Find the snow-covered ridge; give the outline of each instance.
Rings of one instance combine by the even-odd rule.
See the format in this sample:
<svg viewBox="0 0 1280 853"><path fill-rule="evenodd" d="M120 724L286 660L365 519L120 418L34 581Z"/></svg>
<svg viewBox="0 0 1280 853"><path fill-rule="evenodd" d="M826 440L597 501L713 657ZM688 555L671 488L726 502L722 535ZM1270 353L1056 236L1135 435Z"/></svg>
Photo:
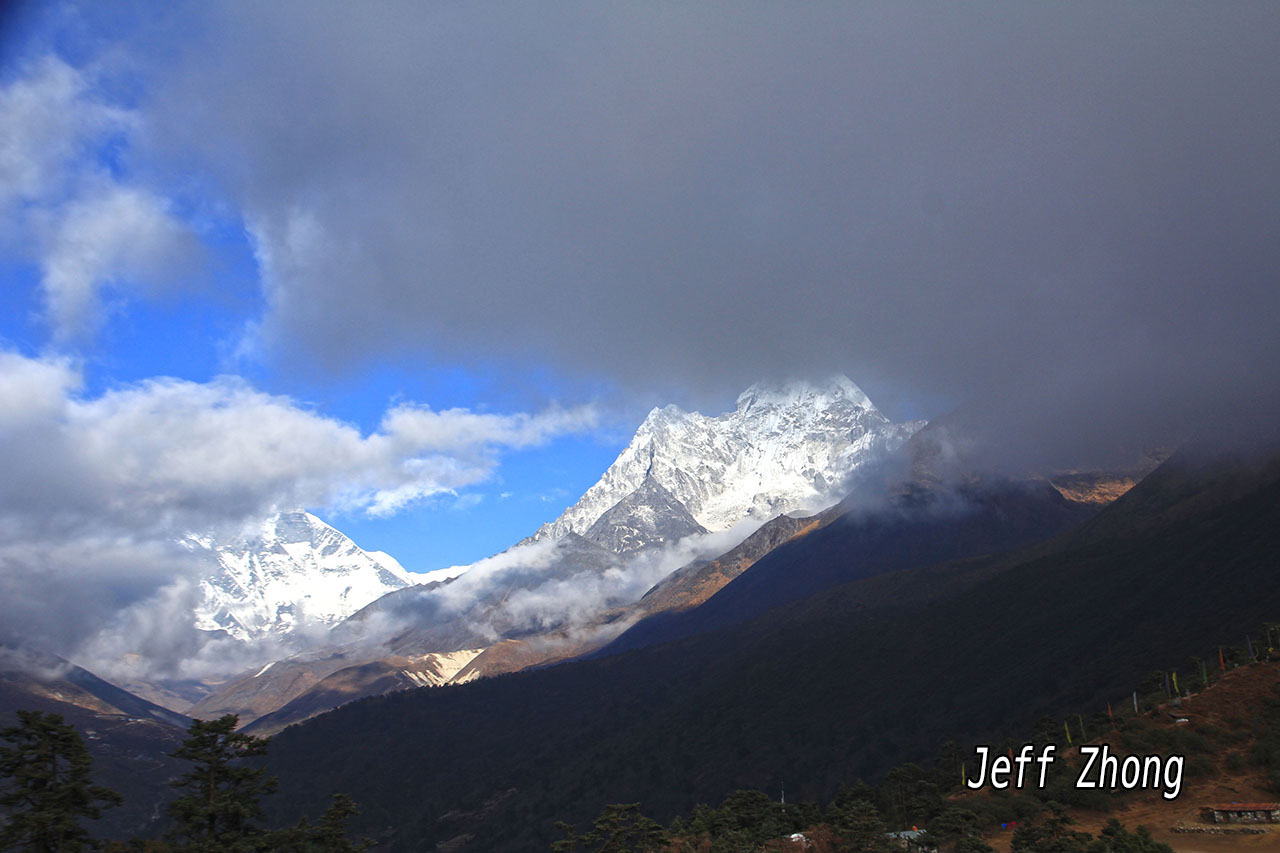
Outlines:
<svg viewBox="0 0 1280 853"><path fill-rule="evenodd" d="M840 498L839 485L858 467L903 443L922 423L892 424L852 381L840 375L820 384L753 385L740 395L733 411L712 417L670 406L651 411L621 455L577 503L522 544L576 533L614 553L625 553L671 542L694 533L725 531L745 519L764 521L783 513L817 509ZM297 511L278 514L231 542L190 535L182 543L208 562L201 585L203 599L195 614L197 628L223 631L241 640L294 633L300 626L337 624L384 595L414 585L455 578L473 567L456 566L423 575L408 572L389 554L361 550L352 540L310 513Z"/></svg>
<svg viewBox="0 0 1280 853"><path fill-rule="evenodd" d="M905 442L924 422L893 424L848 377L836 376L823 383L756 384L741 393L733 411L712 417L670 406L652 409L629 444L596 484L554 521L544 525L526 542L587 532L597 520L650 476L677 498L699 524L711 531L724 530L746 518L769 519L779 514L817 508L842 496L835 489L858 467Z"/></svg>
<svg viewBox="0 0 1280 853"><path fill-rule="evenodd" d="M364 552L351 539L310 513L296 511L276 514L238 541L220 546L208 538L191 535L182 544L206 559L210 565L200 586L204 597L195 615L198 629L223 630L237 639L248 640L268 634L286 633L305 623L334 624L386 593L412 585L416 578L385 552Z"/></svg>

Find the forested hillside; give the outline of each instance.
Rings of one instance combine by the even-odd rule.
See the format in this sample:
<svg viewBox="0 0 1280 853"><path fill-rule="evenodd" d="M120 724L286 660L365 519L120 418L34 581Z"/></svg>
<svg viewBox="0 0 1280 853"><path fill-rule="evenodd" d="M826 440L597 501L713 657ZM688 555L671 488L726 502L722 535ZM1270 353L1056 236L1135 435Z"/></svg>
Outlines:
<svg viewBox="0 0 1280 853"><path fill-rule="evenodd" d="M1280 609L1280 592L1273 583L1273 556L1280 547L1280 472L1275 460L1201 459L1185 453L1172 459L1120 501L1077 530L1026 551L878 575L775 610L746 624L667 645L442 690L418 691L356 703L278 735L270 762L289 795L281 815L314 809L334 790L361 791L360 831L389 833L397 850L469 833L483 850L523 849L550 841L555 818L585 821L610 802L643 802L660 821L739 788L774 790L784 782L797 798L825 800L847 779L873 779L898 763L931 757L948 738L965 744L1025 729L1044 713L1093 712L1127 693L1158 661L1198 654L1241 625L1260 623Z"/></svg>

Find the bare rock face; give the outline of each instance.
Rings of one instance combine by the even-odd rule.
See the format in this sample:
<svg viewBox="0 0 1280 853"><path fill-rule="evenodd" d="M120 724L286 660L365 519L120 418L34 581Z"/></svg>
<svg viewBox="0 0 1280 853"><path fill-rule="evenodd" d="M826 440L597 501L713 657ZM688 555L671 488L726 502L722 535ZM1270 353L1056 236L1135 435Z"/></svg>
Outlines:
<svg viewBox="0 0 1280 853"><path fill-rule="evenodd" d="M776 545L820 525L826 518L795 519L784 515L818 511L842 499L854 471L898 449L922 424L892 424L848 378L836 377L822 384L754 385L739 396L734 410L713 418L671 406L651 411L625 450L581 500L528 539L446 581L418 584L386 555L368 553L315 518L299 512L268 521L260 535L232 545L192 541L218 562L206 583L206 626L242 638L289 632L304 618L336 622L327 647L291 657L226 685L201 706L238 709L245 717L281 710L262 726L280 726L360 696L427 684L455 683L585 653L611 640L641 616L696 606ZM665 546L751 521L769 525L721 559L696 561L640 600L666 558ZM446 677L441 666L471 655Z"/></svg>
<svg viewBox="0 0 1280 853"><path fill-rule="evenodd" d="M587 539L615 553L625 553L680 540L689 535L707 533L706 529L695 520L682 503L656 480L651 476L646 478L637 489L625 497L599 517L583 535Z"/></svg>
<svg viewBox="0 0 1280 853"><path fill-rule="evenodd" d="M713 559L696 561L673 572L653 587L632 609L636 618L662 612L687 610L700 605L762 557L781 545L826 525L839 516L839 507L834 507L812 516L780 516L767 523L738 545Z"/></svg>
<svg viewBox="0 0 1280 853"><path fill-rule="evenodd" d="M623 452L595 485L553 522L543 525L527 542L577 533L597 541L623 540L631 551L650 543L637 539L639 497L617 515L633 528L610 537L594 525L640 488L657 501L650 509L674 522L670 512L677 504L705 531L722 531L749 517L763 522L781 514L818 509L842 498L842 483L862 465L900 447L923 423L895 424L888 420L852 382L841 375L822 384L794 383L783 386L754 385L741 394L733 411L713 417L669 406L651 411Z"/></svg>
<svg viewBox="0 0 1280 853"><path fill-rule="evenodd" d="M918 423L892 424L850 380L839 376L822 384L756 385L741 394L733 411L712 418L670 406L652 411L617 460L578 502L521 544L576 535L612 554L626 554L677 541L692 534L724 530L747 518L762 522L784 513L818 509L839 499L842 482L862 464L898 447L920 427ZM386 594L411 587L418 580L387 554L364 551L345 535L309 513L300 511L277 514L235 541L217 541L191 534L182 543L209 563L201 585L203 600L196 613L196 627L247 641L270 635L293 635L302 624L336 625ZM574 554L567 564L601 562L597 556Z"/></svg>

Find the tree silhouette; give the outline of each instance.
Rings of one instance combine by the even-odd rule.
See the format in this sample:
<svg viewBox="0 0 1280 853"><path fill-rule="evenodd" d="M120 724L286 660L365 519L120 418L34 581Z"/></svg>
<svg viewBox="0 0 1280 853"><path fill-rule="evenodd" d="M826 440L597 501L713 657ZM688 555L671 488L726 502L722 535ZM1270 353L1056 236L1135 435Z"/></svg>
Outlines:
<svg viewBox="0 0 1280 853"><path fill-rule="evenodd" d="M347 823L359 810L351 798L345 794L339 793L334 795L330 805L318 823L312 826L305 817L293 828L271 832L266 839L271 853L360 853L373 845L369 841L353 841L347 837Z"/></svg>
<svg viewBox="0 0 1280 853"><path fill-rule="evenodd" d="M837 849L841 851L887 851L891 849L886 837L886 826L874 804L868 800L846 797L839 801L832 803L828 811L828 823L839 839Z"/></svg>
<svg viewBox="0 0 1280 853"><path fill-rule="evenodd" d="M114 791L90 782L92 758L75 728L64 722L61 715L20 709L17 713L19 724L0 731L0 738L13 745L0 748L0 776L5 782L0 804L7 812L7 819L0 831L0 849L22 848L37 853L96 849L99 845L80 824L80 818L98 819L102 807L120 804L122 798Z"/></svg>
<svg viewBox="0 0 1280 853"><path fill-rule="evenodd" d="M660 825L640 813L640 804L608 804L594 823L592 831L580 837L569 824L561 822L557 826L565 833L566 838L553 843L552 850L562 853L577 853L581 851L593 853L647 853L661 849L667 841L667 835Z"/></svg>
<svg viewBox="0 0 1280 853"><path fill-rule="evenodd" d="M1140 826L1133 832L1128 831L1116 818L1111 818L1099 834L1098 838L1088 849L1088 853L1175 853L1171 846L1154 840L1145 826Z"/></svg>
<svg viewBox="0 0 1280 853"><path fill-rule="evenodd" d="M244 759L265 755L269 740L235 732L238 716L226 715L211 721L194 720L188 731L188 737L173 756L193 763L194 768L171 784L183 793L169 805L169 812L176 822L168 836L186 850L213 853L237 853L262 849L267 834L260 824L262 817L260 797L276 790L276 779L266 777L265 769L244 764Z"/></svg>

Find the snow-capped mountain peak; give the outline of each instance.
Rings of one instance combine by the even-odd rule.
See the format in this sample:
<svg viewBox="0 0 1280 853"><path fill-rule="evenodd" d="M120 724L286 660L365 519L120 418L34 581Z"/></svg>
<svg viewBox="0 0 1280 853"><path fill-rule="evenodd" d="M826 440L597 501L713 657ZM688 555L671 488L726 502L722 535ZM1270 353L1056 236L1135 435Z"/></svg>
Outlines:
<svg viewBox="0 0 1280 853"><path fill-rule="evenodd" d="M740 394L733 410L711 417L670 405L652 410L618 458L579 501L525 542L578 534L606 552L627 553L674 542L691 535L725 530L745 519L765 521L783 513L817 509L841 498L840 485L853 470L903 443L921 424L892 424L853 382L840 375L824 382L758 383ZM196 614L197 626L247 640L270 634L287 634L305 623L338 623L383 595L427 580L458 576L467 567L455 567L430 578L408 572L388 554L362 551L352 540L310 513L299 510L277 514L231 542L191 535L183 543L209 562L201 586L204 599Z"/></svg>
<svg viewBox="0 0 1280 853"><path fill-rule="evenodd" d="M727 529L745 518L768 519L782 513L815 508L844 496L834 492L854 469L903 443L922 423L892 424L848 377L837 376L821 383L754 384L738 397L735 410L711 417L670 405L650 411L629 444L595 485L553 522L546 524L526 542L573 533L585 534L603 516L651 477L689 513L696 523L711 531Z"/></svg>
<svg viewBox="0 0 1280 853"><path fill-rule="evenodd" d="M201 583L203 601L196 613L196 626L205 630L223 630L242 641L271 633L285 633L306 621L332 625L388 592L410 586L415 580L395 559L382 552L365 552L345 535L312 514L299 510L276 514L232 543L219 545L207 537L187 536L182 543L209 561L209 569Z"/></svg>
<svg viewBox="0 0 1280 853"><path fill-rule="evenodd" d="M763 382L752 384L736 399L736 411L745 413L751 409L770 406L783 408L796 406L824 410L841 403L878 412L873 403L857 385L843 375L832 376L826 383L817 384L806 381L796 381L778 384Z"/></svg>

